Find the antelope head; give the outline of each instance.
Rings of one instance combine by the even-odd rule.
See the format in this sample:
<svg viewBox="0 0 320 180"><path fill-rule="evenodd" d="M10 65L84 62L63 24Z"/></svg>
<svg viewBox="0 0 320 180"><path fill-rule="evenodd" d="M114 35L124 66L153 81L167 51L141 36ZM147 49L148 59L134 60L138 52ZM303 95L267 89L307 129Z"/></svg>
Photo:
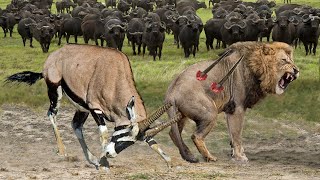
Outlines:
<svg viewBox="0 0 320 180"><path fill-rule="evenodd" d="M128 117L131 122L131 125L121 126L115 127L115 130L113 134L110 142L106 148L106 155L109 157L116 157L121 151L134 144L138 140L144 140L148 137L152 137L170 125L173 121L168 122L152 128L149 128L149 126L170 108L172 104L166 104L153 113L153 114L140 122L136 122L136 118L134 104L134 97L132 97L128 103L126 110Z"/></svg>

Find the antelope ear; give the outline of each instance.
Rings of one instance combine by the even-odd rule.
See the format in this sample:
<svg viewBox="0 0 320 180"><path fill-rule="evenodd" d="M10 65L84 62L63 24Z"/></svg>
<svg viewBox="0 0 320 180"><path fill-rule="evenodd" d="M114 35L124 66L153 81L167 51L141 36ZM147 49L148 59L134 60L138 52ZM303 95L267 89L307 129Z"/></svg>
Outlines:
<svg viewBox="0 0 320 180"><path fill-rule="evenodd" d="M126 110L127 115L130 121L134 122L136 118L134 107L134 100L135 102L134 96L132 96L127 105Z"/></svg>

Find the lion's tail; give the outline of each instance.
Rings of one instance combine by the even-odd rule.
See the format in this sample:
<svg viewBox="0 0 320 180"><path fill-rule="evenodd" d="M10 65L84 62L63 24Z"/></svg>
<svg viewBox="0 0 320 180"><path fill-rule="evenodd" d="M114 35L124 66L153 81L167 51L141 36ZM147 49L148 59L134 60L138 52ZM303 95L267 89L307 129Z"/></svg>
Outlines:
<svg viewBox="0 0 320 180"><path fill-rule="evenodd" d="M22 71L24 72L17 73L7 77L5 81L6 82L15 82L22 83L20 82L26 83L31 86L39 80L43 78L43 77L42 73L38 73L29 71Z"/></svg>

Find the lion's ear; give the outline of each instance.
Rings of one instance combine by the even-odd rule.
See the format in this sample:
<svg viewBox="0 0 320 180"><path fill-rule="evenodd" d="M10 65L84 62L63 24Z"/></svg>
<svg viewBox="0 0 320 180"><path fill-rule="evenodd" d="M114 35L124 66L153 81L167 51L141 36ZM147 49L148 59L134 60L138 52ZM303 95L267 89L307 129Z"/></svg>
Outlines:
<svg viewBox="0 0 320 180"><path fill-rule="evenodd" d="M262 50L264 55L274 55L275 54L275 50L269 45L268 44L264 44Z"/></svg>

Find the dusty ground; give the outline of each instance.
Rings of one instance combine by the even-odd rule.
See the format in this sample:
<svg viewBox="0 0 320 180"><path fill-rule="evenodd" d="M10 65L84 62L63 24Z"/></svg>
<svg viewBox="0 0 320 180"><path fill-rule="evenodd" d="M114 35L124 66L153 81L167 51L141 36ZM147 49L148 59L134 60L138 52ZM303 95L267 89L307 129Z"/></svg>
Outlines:
<svg viewBox="0 0 320 180"><path fill-rule="evenodd" d="M303 122L298 120L278 120L263 118L258 115L250 114L251 118L247 118L244 134L244 145L250 162L246 164L238 164L231 161L228 155L230 151L225 123L221 116L215 130L208 135L207 142L210 150L220 159L216 162L201 162L197 164L190 164L181 159L176 147L172 143L168 135L167 130L156 136L156 138L166 152L172 157L174 166L172 169L168 169L162 159L145 144L140 142L129 148L117 157L109 160L111 165L111 172L107 174L96 170L90 165L85 160L79 144L71 128L71 120L74 110L70 108L63 108L59 111L58 122L68 153L69 157L61 157L55 154L56 146L51 124L46 116L46 109L37 112L22 106L5 105L1 107L0 116L0 179L74 179L278 179L299 180L308 179L312 180L320 179L320 124ZM93 152L99 153L99 142L98 133L95 123L90 117L85 125L85 137ZM194 127L191 123L184 133L184 137L195 154L201 159L189 138Z"/></svg>

